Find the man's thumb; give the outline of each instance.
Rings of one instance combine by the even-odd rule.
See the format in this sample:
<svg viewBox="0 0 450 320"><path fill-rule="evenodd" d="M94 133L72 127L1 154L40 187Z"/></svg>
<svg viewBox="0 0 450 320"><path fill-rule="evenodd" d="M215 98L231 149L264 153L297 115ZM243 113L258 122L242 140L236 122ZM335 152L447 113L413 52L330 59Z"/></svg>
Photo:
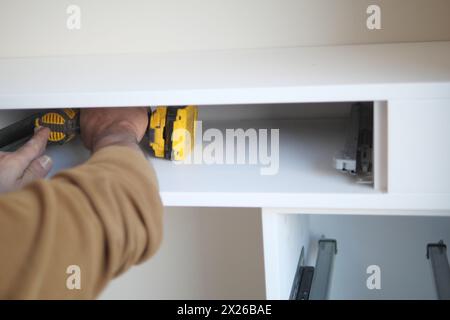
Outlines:
<svg viewBox="0 0 450 320"><path fill-rule="evenodd" d="M52 166L52 160L48 155L44 155L32 161L30 165L27 167L21 180L21 185L23 186L35 180L45 178L51 170Z"/></svg>

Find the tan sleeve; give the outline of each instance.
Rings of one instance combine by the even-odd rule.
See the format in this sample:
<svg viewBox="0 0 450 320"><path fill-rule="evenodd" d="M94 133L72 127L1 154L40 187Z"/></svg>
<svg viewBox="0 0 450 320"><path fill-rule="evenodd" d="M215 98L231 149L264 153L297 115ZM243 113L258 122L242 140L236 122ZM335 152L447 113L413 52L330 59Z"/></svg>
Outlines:
<svg viewBox="0 0 450 320"><path fill-rule="evenodd" d="M126 147L110 146L98 151L85 164L59 174L52 179L39 181L20 191L2 195L0 199L0 298L20 299L85 298L95 298L110 280L130 267L147 259L157 250L162 238L162 207L155 174L145 157L137 151ZM76 289L79 283L82 289Z"/></svg>

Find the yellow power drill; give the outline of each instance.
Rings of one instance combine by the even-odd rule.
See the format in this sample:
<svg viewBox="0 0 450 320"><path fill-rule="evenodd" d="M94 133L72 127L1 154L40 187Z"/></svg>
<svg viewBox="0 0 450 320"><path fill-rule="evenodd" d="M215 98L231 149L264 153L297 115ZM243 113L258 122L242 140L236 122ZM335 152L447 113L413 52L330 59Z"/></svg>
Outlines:
<svg viewBox="0 0 450 320"><path fill-rule="evenodd" d="M35 119L35 128L45 127L49 128L51 132L48 140L50 144L59 144L61 145L66 143L73 139L80 131L79 113L80 112L76 109L65 108L67 109L55 110L47 112L40 116Z"/></svg>
<svg viewBox="0 0 450 320"><path fill-rule="evenodd" d="M149 145L154 156L160 158L177 161L184 160L194 147L195 139L196 123L198 116L198 107L191 105L187 106L175 107L158 106L149 115Z"/></svg>
<svg viewBox="0 0 450 320"><path fill-rule="evenodd" d="M37 112L0 130L0 151L15 151L33 136L35 129L41 127L48 127L51 131L49 139L49 144L57 144L62 145L73 139L80 132L79 119L79 111L75 109L71 109L67 108L48 111Z"/></svg>
<svg viewBox="0 0 450 320"><path fill-rule="evenodd" d="M197 106L192 106L172 107L158 106L154 110L149 112L149 120L148 133L150 152L156 157L171 160L184 160L194 146L195 138L195 125L198 115ZM33 136L35 128L44 127L48 127L51 131L49 139L49 144L55 144L62 145L72 140L80 132L79 109L66 108L46 111L36 113L7 127L0 130L0 151L14 151Z"/></svg>

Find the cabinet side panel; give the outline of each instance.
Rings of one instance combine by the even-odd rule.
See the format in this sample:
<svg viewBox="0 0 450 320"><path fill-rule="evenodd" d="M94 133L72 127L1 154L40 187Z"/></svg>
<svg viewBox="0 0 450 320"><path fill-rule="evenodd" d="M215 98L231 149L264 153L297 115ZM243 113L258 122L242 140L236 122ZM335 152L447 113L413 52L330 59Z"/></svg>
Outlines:
<svg viewBox="0 0 450 320"><path fill-rule="evenodd" d="M389 135L388 146L389 161L388 188L390 193L450 193L450 112L450 100L398 100L389 102L388 111L388 129Z"/></svg>
<svg viewBox="0 0 450 320"><path fill-rule="evenodd" d="M276 210L268 209L263 209L262 214L264 246L264 255L266 282L266 295L267 299L277 299L288 300L290 294L296 270L299 260L302 248L304 248L306 257L309 246L309 228L308 217L305 215L287 215L280 213Z"/></svg>
<svg viewBox="0 0 450 320"><path fill-rule="evenodd" d="M388 120L387 101L375 101L373 110L374 114L374 142L373 140L374 148L373 162L374 166L374 189L378 191L385 192L387 191L388 183L387 179L388 177L388 131Z"/></svg>

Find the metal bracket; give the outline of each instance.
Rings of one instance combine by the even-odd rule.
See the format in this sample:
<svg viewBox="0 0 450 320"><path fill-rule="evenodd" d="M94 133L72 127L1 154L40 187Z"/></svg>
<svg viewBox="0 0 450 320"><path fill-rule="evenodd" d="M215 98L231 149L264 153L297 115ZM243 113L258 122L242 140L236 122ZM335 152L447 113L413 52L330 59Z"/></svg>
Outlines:
<svg viewBox="0 0 450 320"><path fill-rule="evenodd" d="M315 267L308 266L304 266L304 246L302 248L295 275L289 299L292 300L312 300L327 299L333 264L335 254L337 254L337 244L336 240L328 239L321 239L319 242L319 248Z"/></svg>
<svg viewBox="0 0 450 320"><path fill-rule="evenodd" d="M310 300L324 300L328 298L329 287L331 282L334 258L337 253L337 244L336 240L332 239L320 239L319 242L319 248L314 272L314 276L312 280L311 291L309 297Z"/></svg>
<svg viewBox="0 0 450 320"><path fill-rule="evenodd" d="M371 106L363 105L363 103L354 103L351 108L351 112L349 122L347 129L347 135L344 149L334 157L334 165L336 169L357 176L356 182L366 184L373 183L373 107Z"/></svg>
<svg viewBox="0 0 450 320"><path fill-rule="evenodd" d="M446 252L447 248L442 240L437 243L427 244L427 257L430 261L434 276L438 299L443 300L450 300L450 268Z"/></svg>
<svg viewBox="0 0 450 320"><path fill-rule="evenodd" d="M309 298L314 271L314 267L304 266L304 246L302 248L295 275L290 295L290 300L308 300Z"/></svg>

